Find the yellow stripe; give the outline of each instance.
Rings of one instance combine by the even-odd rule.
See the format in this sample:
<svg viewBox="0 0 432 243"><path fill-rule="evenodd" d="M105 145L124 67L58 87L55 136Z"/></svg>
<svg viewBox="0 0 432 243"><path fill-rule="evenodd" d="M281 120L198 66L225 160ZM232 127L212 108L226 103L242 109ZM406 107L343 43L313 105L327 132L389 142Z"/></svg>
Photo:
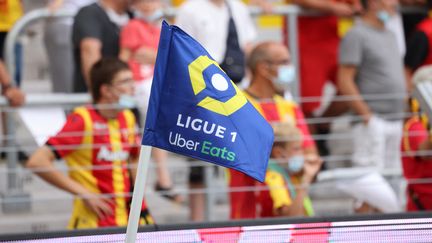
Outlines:
<svg viewBox="0 0 432 243"><path fill-rule="evenodd" d="M354 25L354 21L352 18L341 17L338 21L338 36L340 37L344 37L353 26Z"/></svg>
<svg viewBox="0 0 432 243"><path fill-rule="evenodd" d="M9 31L20 17L22 17L23 13L23 9L21 3L21 1L17 0L7 0L7 6L6 13L4 12L0 9L0 30L1 32L5 32Z"/></svg>
<svg viewBox="0 0 432 243"><path fill-rule="evenodd" d="M130 144L135 144L136 134L134 133L138 132L134 129L136 129L136 122L134 114L129 110L125 110L127 111L124 111L124 116L126 121L128 132L128 139Z"/></svg>
<svg viewBox="0 0 432 243"><path fill-rule="evenodd" d="M83 146L79 147L73 152L63 158L66 160L68 166L74 168L81 167L92 168L92 153L93 149L91 145L93 144L93 123L88 110L84 107L77 107L74 112L79 115L84 119L84 133L82 143ZM75 199L73 212L69 224L68 228L96 228L98 225L98 220L97 215L92 212L84 205L83 201L79 199ZM97 180L93 175L91 169L85 169L81 170L73 170L69 171L69 176L92 192L96 193L100 193L100 192L97 186Z"/></svg>
<svg viewBox="0 0 432 243"><path fill-rule="evenodd" d="M122 226L127 225L127 209L125 199L123 195L118 196L117 193L124 193L125 188L124 181L125 179L123 175L123 168L122 170L123 161L119 160L116 160L112 162L113 164L112 172L113 182L113 186L115 194L116 194L115 199L116 208L115 213L115 221L118 226ZM108 123L110 138L111 147L113 152L122 151L121 138L120 125L118 120L109 120Z"/></svg>
<svg viewBox="0 0 432 243"><path fill-rule="evenodd" d="M295 114L294 110L295 106L295 103L288 101L284 99L280 96L276 95L274 98L276 105L277 110L280 118L280 122L288 122L295 125Z"/></svg>
<svg viewBox="0 0 432 243"><path fill-rule="evenodd" d="M154 221L151 215L146 215L145 217L148 225L153 225L154 223Z"/></svg>
<svg viewBox="0 0 432 243"><path fill-rule="evenodd" d="M265 182L269 188L269 192L273 202L273 209L278 209L284 206L289 206L293 203L288 192L288 190L285 185L285 181L283 176L277 172L271 171L267 171L266 175Z"/></svg>

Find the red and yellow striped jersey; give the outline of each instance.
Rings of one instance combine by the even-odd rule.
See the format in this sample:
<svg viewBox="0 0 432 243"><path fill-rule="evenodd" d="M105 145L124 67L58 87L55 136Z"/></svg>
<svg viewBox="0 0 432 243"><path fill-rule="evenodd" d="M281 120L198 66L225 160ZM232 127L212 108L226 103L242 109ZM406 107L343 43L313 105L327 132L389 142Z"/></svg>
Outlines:
<svg viewBox="0 0 432 243"><path fill-rule="evenodd" d="M113 214L102 219L98 219L97 215L88 209L81 199L75 199L73 212L68 228L91 228L109 226L126 226L128 217L131 185L130 174L127 165L130 158L137 157L139 152L137 144L137 127L134 115L131 111L127 110L120 112L116 119L105 119L91 106L77 108L68 116L66 124L58 134L48 140L47 145L51 147L55 154L65 160L69 168L69 176L92 192L111 196L113 200L112 208ZM149 214L145 220L149 223L153 223Z"/></svg>
<svg viewBox="0 0 432 243"><path fill-rule="evenodd" d="M303 113L300 108L295 102L287 100L280 96L276 94L272 99L261 101L251 97L248 93L244 92L245 95L252 104L268 122L288 122L295 125L302 133L303 137L303 148L308 148L316 145L315 144L310 134L306 121L305 121Z"/></svg>

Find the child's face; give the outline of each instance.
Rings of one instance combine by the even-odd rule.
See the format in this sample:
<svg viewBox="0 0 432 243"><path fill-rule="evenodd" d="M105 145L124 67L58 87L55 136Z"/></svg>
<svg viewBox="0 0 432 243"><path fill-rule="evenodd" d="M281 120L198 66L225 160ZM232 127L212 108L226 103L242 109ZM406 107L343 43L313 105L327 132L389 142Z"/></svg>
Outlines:
<svg viewBox="0 0 432 243"><path fill-rule="evenodd" d="M284 150L286 151L288 158L299 155L303 155L302 143L298 141L292 141L294 142L289 142L285 144L285 148Z"/></svg>
<svg viewBox="0 0 432 243"><path fill-rule="evenodd" d="M273 147L272 153L272 157L275 159L282 160L286 160L292 157L297 156L302 156L303 154L302 143L298 141L289 141L291 142L287 142L280 146L278 145Z"/></svg>
<svg viewBox="0 0 432 243"><path fill-rule="evenodd" d="M298 141L290 141L282 145L278 145L274 146L272 152L272 156L275 160L279 162L281 166L287 169L290 174L297 174L301 172L303 168L304 164L304 159L303 154L302 143Z"/></svg>
<svg viewBox="0 0 432 243"><path fill-rule="evenodd" d="M120 99L123 95L132 96L133 96L135 91L134 88L134 82L132 72L129 70L122 70L115 75L114 78L109 87L110 91L111 91L109 96L107 96L108 100L109 98L113 104L118 104Z"/></svg>
<svg viewBox="0 0 432 243"><path fill-rule="evenodd" d="M150 16L157 10L161 8L162 8L162 4L160 0L136 0L133 5L134 9L138 10L140 12L144 15L146 16Z"/></svg>

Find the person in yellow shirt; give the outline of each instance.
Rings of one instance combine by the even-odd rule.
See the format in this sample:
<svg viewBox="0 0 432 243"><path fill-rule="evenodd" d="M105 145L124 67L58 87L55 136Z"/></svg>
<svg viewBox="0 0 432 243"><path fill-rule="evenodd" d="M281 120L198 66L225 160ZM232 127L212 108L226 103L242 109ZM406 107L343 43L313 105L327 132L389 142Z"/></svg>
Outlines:
<svg viewBox="0 0 432 243"><path fill-rule="evenodd" d="M4 42L7 34L12 27L19 18L22 17L23 13L23 9L22 2L19 0L0 0L0 59L3 59L4 47Z"/></svg>

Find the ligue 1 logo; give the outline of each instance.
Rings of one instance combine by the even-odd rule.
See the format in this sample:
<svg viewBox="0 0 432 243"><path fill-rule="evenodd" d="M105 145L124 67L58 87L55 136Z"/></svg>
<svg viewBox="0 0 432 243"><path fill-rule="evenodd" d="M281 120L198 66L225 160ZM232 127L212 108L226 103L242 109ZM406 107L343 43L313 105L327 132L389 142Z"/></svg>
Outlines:
<svg viewBox="0 0 432 243"><path fill-rule="evenodd" d="M198 103L198 106L219 114L225 116L229 116L237 111L244 106L247 102L246 98L231 80L227 80L224 76L218 73L214 73L211 78L211 84L217 91L222 92L226 91L231 85L235 91L235 95L224 102L211 97L207 96ZM221 70L218 64L207 56L202 55L197 58L192 62L188 65L188 69L191 82L193 90L195 95L197 95L208 87L204 79L204 70L211 66L213 64Z"/></svg>

